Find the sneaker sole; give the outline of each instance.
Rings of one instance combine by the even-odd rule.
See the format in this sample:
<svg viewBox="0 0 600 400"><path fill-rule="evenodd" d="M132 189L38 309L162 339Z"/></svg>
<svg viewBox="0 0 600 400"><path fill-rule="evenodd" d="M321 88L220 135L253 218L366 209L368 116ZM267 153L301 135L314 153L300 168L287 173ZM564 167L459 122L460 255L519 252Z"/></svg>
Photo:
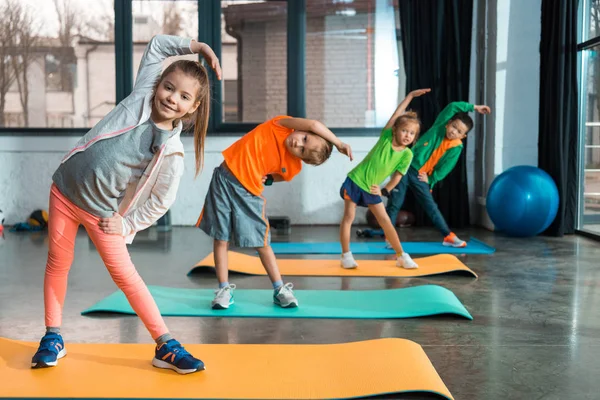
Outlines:
<svg viewBox="0 0 600 400"><path fill-rule="evenodd" d="M346 266L342 265L340 266L344 269L354 269L358 268L358 265L350 266Z"/></svg>
<svg viewBox="0 0 600 400"><path fill-rule="evenodd" d="M188 374L205 370L205 365L201 368L197 369L180 369L173 365L161 360L154 358L153 357L152 364L153 366L157 368L166 369L170 369L180 374Z"/></svg>
<svg viewBox="0 0 600 400"><path fill-rule="evenodd" d="M278 301L274 301L275 304L283 308L294 308L298 307L298 302L291 302L286 305L285 305Z"/></svg>
<svg viewBox="0 0 600 400"><path fill-rule="evenodd" d="M35 369L42 368L53 367L57 365L59 359L60 359L66 356L67 354L66 348L64 348L58 353L56 361L46 363L46 362L31 363L31 368Z"/></svg>
<svg viewBox="0 0 600 400"><path fill-rule="evenodd" d="M212 305L212 309L215 310L219 310L228 309L233 303L234 305L234 301L232 301L232 302L225 306L226 305L219 304L217 303Z"/></svg>
<svg viewBox="0 0 600 400"><path fill-rule="evenodd" d="M456 245L452 243L443 242L443 246L450 247L459 248L463 248L467 246L467 244L466 242L462 244L458 245Z"/></svg>

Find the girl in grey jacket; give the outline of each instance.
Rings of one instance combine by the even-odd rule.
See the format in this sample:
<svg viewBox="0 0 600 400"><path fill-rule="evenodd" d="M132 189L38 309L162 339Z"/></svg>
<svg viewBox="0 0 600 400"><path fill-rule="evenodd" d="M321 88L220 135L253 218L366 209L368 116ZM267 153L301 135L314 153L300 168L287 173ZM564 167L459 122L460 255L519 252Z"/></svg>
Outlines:
<svg viewBox="0 0 600 400"><path fill-rule="evenodd" d="M114 281L127 297L131 306L141 319L157 344L152 364L156 367L172 369L183 375L204 369L203 362L189 354L170 334L148 289L132 263L126 246L137 232L150 226L168 211L175 199L180 179L184 170L184 148L180 138L183 120L194 120L194 144L196 160L196 175L201 171L209 112L210 95L208 73L198 61L178 60L169 65L161 75L164 60L172 56L200 53L220 78L221 72L218 59L208 45L188 39L158 34L150 41L143 56L132 93L120 103L83 137L65 157L53 176L49 210L49 250L44 283L45 317L46 332L32 361L32 368L56 366L58 360L67 354L60 331L68 274L73 260L74 244L79 225L83 225L98 251Z"/></svg>

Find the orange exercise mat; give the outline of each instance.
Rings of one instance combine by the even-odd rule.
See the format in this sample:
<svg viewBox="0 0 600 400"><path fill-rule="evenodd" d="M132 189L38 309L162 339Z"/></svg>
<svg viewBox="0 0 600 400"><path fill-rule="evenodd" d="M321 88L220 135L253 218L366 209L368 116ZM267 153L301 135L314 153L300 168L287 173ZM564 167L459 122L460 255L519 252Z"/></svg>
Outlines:
<svg viewBox="0 0 600 400"><path fill-rule="evenodd" d="M293 276L345 276L368 277L414 277L434 275L448 273L461 273L474 277L478 275L460 261L456 256L448 254L442 254L413 259L419 265L419 269L403 269L395 266L395 260L357 260L359 267L355 269L345 269L341 267L339 259L277 259L278 265L282 275ZM258 257L230 251L228 253L229 271L252 275L267 275ZM201 269L210 268L214 269L215 264L213 254L211 253L188 272L189 275Z"/></svg>
<svg viewBox="0 0 600 400"><path fill-rule="evenodd" d="M220 344L186 345L187 349L205 362L207 370L187 375L179 375L173 371L154 368L151 364L154 348L153 344L78 344L66 343L67 356L60 360L57 367L34 370L30 368L31 358L37 347L37 343L23 342L0 338L0 397L58 398L145 398L260 399L343 399L393 393L420 392L434 393L451 400L451 395L420 345L405 339L381 339L350 343L321 345L305 344L288 345L256 344Z"/></svg>

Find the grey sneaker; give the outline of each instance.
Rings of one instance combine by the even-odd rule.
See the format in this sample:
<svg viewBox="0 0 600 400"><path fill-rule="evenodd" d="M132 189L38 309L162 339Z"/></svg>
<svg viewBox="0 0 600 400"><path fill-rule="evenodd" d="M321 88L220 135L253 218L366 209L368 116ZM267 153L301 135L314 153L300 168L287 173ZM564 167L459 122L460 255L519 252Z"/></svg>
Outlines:
<svg viewBox="0 0 600 400"><path fill-rule="evenodd" d="M228 286L215 290L215 297L212 302L212 309L228 309L230 305L234 304L233 291L236 287L235 283Z"/></svg>
<svg viewBox="0 0 600 400"><path fill-rule="evenodd" d="M293 308L298 306L298 301L295 297L292 290L294 284L288 283L281 287L274 293L273 298L274 303L278 305L283 308Z"/></svg>

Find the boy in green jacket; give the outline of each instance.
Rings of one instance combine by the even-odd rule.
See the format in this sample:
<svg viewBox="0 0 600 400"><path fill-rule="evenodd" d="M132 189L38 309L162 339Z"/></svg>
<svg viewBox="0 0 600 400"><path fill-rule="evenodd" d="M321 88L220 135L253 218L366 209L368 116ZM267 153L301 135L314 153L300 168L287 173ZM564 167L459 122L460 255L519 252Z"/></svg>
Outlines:
<svg viewBox="0 0 600 400"><path fill-rule="evenodd" d="M407 188L410 187L416 198L436 227L443 235L443 246L466 247L467 243L456 236L449 228L432 196L431 192L435 184L445 178L454 168L463 148L462 140L473 127L473 121L467 113L475 111L481 114L487 114L491 112L489 107L484 105L475 105L465 102L453 102L444 108L428 131L419 138L412 148L414 156L410 167L404 178L391 192L383 194L389 197L386 209L391 221L395 222L398 214L403 204Z"/></svg>

